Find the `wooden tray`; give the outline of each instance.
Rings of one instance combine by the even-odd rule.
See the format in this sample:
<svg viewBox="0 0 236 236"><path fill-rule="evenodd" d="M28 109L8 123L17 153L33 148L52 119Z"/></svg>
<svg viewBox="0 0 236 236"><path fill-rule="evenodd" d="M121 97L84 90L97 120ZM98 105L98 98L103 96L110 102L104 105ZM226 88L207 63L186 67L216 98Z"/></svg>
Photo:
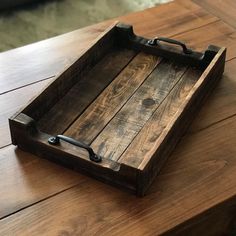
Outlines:
<svg viewBox="0 0 236 236"><path fill-rule="evenodd" d="M140 196L144 194L196 114L204 100L222 75L224 69L226 49L210 45L204 53L189 50L184 44L174 40L163 38L148 39L134 35L132 26L115 23L110 27L73 63L60 74L49 86L18 113L9 120L12 139L12 143L25 150L73 169L78 170L109 183L128 189Z"/></svg>

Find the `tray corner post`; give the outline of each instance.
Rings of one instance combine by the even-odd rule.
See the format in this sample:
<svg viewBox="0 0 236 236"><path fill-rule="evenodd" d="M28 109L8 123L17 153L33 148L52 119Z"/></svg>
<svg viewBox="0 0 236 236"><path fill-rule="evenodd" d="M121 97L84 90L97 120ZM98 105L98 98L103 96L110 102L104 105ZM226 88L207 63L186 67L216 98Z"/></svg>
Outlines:
<svg viewBox="0 0 236 236"><path fill-rule="evenodd" d="M221 53L223 58L224 63L225 65L226 50L228 49L220 47L213 45L209 45L205 52L204 52L202 60L203 63L205 68L208 66L215 56L219 53Z"/></svg>
<svg viewBox="0 0 236 236"><path fill-rule="evenodd" d="M35 120L28 116L23 113L20 113L10 118L9 119L9 125L10 129L11 139L13 145L18 145L21 141L23 139L27 136L29 136L37 133L38 132Z"/></svg>
<svg viewBox="0 0 236 236"><path fill-rule="evenodd" d="M131 39L137 36L135 35L133 30L133 26L131 25L121 23L117 23L119 24L116 24L116 28L119 41L122 45L127 45L127 44L130 40Z"/></svg>

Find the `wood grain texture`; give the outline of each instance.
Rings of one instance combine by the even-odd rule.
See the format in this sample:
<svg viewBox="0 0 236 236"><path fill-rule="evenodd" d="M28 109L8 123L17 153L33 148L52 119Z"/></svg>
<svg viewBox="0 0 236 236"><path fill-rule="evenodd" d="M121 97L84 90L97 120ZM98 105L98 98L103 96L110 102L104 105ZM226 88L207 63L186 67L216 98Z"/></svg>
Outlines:
<svg viewBox="0 0 236 236"><path fill-rule="evenodd" d="M175 38L186 43L189 47L200 51L204 48L205 48L209 45L216 45L222 47L226 47L227 49L227 55L226 60L230 60L236 57L236 36L235 29L230 26L229 26L221 21L217 21L202 27L180 34L176 35Z"/></svg>
<svg viewBox="0 0 236 236"><path fill-rule="evenodd" d="M119 160L119 162L123 163L128 164L137 168L138 168L140 164L144 161L145 155L150 152L153 148L155 142L164 130L179 109L181 105L185 100L188 94L199 78L201 71L196 70L189 68L184 75L183 75L178 83L173 89L170 94L160 105L153 113L153 114L137 136L135 138L133 142L123 154Z"/></svg>
<svg viewBox="0 0 236 236"><path fill-rule="evenodd" d="M128 50L123 50L119 49L111 52L108 54L87 73L76 85L72 87L62 99L57 103L42 117L38 123L38 127L40 130L49 134L55 135L63 133L69 126L95 99L105 87L109 85L109 84L132 59L136 54L134 51Z"/></svg>
<svg viewBox="0 0 236 236"><path fill-rule="evenodd" d="M76 58L71 64L64 68L60 74L54 78L52 82L43 92L38 94L22 111L24 113L28 115L37 121L42 118L43 115L57 103L59 99L65 95L78 81L80 81L84 74L88 73L88 72L100 59L104 57L105 54L113 48L114 44L114 40L115 28L117 23L113 22L112 24L105 29L103 33L102 33L91 42L88 47L84 49L82 55Z"/></svg>
<svg viewBox="0 0 236 236"><path fill-rule="evenodd" d="M0 95L0 147L2 147L8 145L11 143L10 134L8 123L8 118L9 118L26 104L28 103L31 98L35 96L38 92L42 91L51 81L53 79L48 79L33 85L25 87L19 89L3 95Z"/></svg>
<svg viewBox="0 0 236 236"><path fill-rule="evenodd" d="M235 199L235 194L236 188L234 175L236 170L235 155L236 149L235 145L236 121L235 117L226 120L209 128L190 136L186 136L173 154L171 160L161 174L155 181L146 197L142 199L130 195L101 183L88 179L78 186L15 214L0 221L0 234L5 235L10 234L25 235L26 232L31 235L41 235L46 233L50 235L76 234L79 235L120 235L129 233L131 235L160 235L175 227L180 227L180 224L188 219L192 219L192 232L199 221L199 216L204 214L207 209L212 208L220 204L224 210L224 199ZM210 227L208 232L210 236ZM227 133L223 132L228 129Z"/></svg>
<svg viewBox="0 0 236 236"><path fill-rule="evenodd" d="M91 143L92 141L110 120L119 110L126 102L126 101L139 87L145 80L148 75L152 72L155 67L160 61L160 59L154 56L148 55L140 52L116 78L98 97L83 113L65 132L64 134L68 136L87 143Z"/></svg>
<svg viewBox="0 0 236 236"><path fill-rule="evenodd" d="M186 66L177 65L172 62L163 60L155 69L121 109L107 125L94 141L91 145L100 155L113 160L118 160L127 147L131 144L134 138L139 132L153 113L167 96L186 70Z"/></svg>
<svg viewBox="0 0 236 236"><path fill-rule="evenodd" d="M192 221L191 220L182 224L175 228L164 234L166 236L183 236L188 235L195 236L204 235L209 236L234 235L234 221L233 219L235 218L236 206L231 204L229 200L223 207L219 206L215 207L213 210L209 209L204 215L201 214Z"/></svg>
<svg viewBox="0 0 236 236"><path fill-rule="evenodd" d="M225 1L217 0L214 1L210 0L191 0L194 2L198 5L212 14L218 17L225 22L235 28L236 28L236 16L235 12L236 6L236 2L233 0L223 0Z"/></svg>
<svg viewBox="0 0 236 236"><path fill-rule="evenodd" d="M227 117L230 117L236 115L236 95L235 97L236 91L236 59L227 62L225 67L225 71L222 78L219 82L218 86L214 90L205 104L201 109L199 113L196 117L196 120L192 124L188 132L189 133L196 132L223 120Z"/></svg>
<svg viewBox="0 0 236 236"><path fill-rule="evenodd" d="M96 27L92 27L77 31L75 36L73 32L63 35L59 38L55 37L50 41L45 40L31 45L30 47L25 46L16 49L1 53L0 58L1 71L0 72L0 83L1 87L0 94L10 91L15 89L59 74L64 68L70 64L83 53L83 49L89 46L90 42L100 35L109 24L102 24ZM75 47L68 46L71 44L75 45ZM30 69L34 67L34 71ZM6 78L8 78L6 82Z"/></svg>
<svg viewBox="0 0 236 236"><path fill-rule="evenodd" d="M216 201L221 207L219 216L213 222L208 220L206 226L209 236L218 221L224 217L230 217L225 206L226 201L235 202L235 165L235 122L234 118L222 121L235 113L234 90L235 86L235 60L226 63L226 75L207 102L194 123L198 127L205 130L186 136L176 150L162 173L155 182L149 193L151 197L142 202L129 195L95 181L87 179L83 189L78 186L77 193L68 195L61 200L62 205L58 205L52 200L43 204L48 208L46 214L41 207L31 208L0 222L5 226L0 229L7 235L16 232L20 235L25 235L28 231L33 235L41 235L53 230L62 234L68 232L83 232L89 227L89 232L95 231L99 228L112 228L114 233L120 228L119 232L152 235L172 229L177 230L178 225L187 222L180 231L184 234L185 228L189 229L188 234L197 232L197 228L201 227L201 219L207 210L215 207ZM21 48L0 54L1 62L1 92L31 83L32 79L40 80L60 72L63 67L77 56L81 49L86 46L89 40L97 36L108 24L104 23L76 31L53 39L40 42L33 45ZM175 2L139 13L135 13L121 18L126 22L134 25L136 33L151 37L158 35L169 36L190 30L189 35L191 35L191 30L199 28L199 37L206 39L210 36L203 26L218 19L209 14L204 10L188 1L181 1L181 4ZM31 155L32 165L28 165L28 172L21 172L27 165L18 161L14 169L14 156L11 151L5 149L7 157L5 160L8 167L5 172L9 178L9 185L5 185L5 173L0 182L1 195L11 197L11 201L0 201L1 209L5 209L1 216L7 215L71 186L66 184L62 186L59 180L55 186L52 178L44 178L51 174L55 165L51 163L45 164L45 172L39 182L37 170L40 170L40 166L34 164L37 158ZM231 34L226 38L223 31L220 27L218 32L222 31L222 35L218 38L220 45L224 45L224 40L228 41L227 46L233 45L234 41L230 40ZM41 193L37 192L38 184L34 185L36 179L40 185L45 183L52 192L44 192L45 188L41 188ZM52 207L58 209L59 216L52 214ZM63 179L65 170L60 168L60 175ZM20 208L16 203L12 209L11 203L21 202ZM19 80L19 74L24 74L25 83L23 79ZM19 172L23 175L20 179L14 175ZM9 186L17 186L21 189L14 187L7 193ZM26 219L35 223L25 225ZM93 204L95 198L99 200L100 204ZM74 206L84 209L84 211L77 211ZM71 172L68 178L74 178L71 176L78 173ZM9 101L16 100L13 94ZM67 219L60 226L61 219ZM94 225L94 217L99 223ZM25 192L19 197L20 190ZM89 226L85 222L93 222ZM192 38L192 43L197 38ZM216 30L219 24L215 24ZM235 47L231 47L231 53ZM22 159L26 158L23 153ZM21 106L25 105L23 100ZM73 203L68 205L68 201ZM189 222L192 217L193 221Z"/></svg>
<svg viewBox="0 0 236 236"><path fill-rule="evenodd" d="M118 17L117 19L122 22L128 23L135 26L135 32L140 35L148 37L163 36L169 37L201 27L205 25L209 24L218 20L218 18L210 14L195 3L188 1L185 0L177 2L171 2L160 6L156 8L151 8L144 11L130 14L126 16ZM145 21L141 19L145 17Z"/></svg>

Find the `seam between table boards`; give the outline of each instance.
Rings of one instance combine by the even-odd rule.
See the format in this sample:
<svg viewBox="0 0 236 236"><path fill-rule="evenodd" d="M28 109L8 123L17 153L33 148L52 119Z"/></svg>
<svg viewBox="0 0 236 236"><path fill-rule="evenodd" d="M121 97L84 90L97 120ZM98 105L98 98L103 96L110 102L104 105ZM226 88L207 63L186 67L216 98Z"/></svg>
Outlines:
<svg viewBox="0 0 236 236"><path fill-rule="evenodd" d="M17 213L33 206L39 203L47 200L64 192L71 189L76 187L80 185L80 184L84 184L82 183L87 181L83 181L83 182L78 183L65 189L59 191L39 200L28 205L17 210L7 214L4 216L0 217L0 221L5 219L6 218L7 218Z"/></svg>
<svg viewBox="0 0 236 236"><path fill-rule="evenodd" d="M181 32L171 35L169 36L172 37L173 37L181 35L188 32L191 32L198 29L203 28L206 26L213 24L217 22L218 22L222 21L219 19L217 19L213 21L197 27L187 30L185 30Z"/></svg>
<svg viewBox="0 0 236 236"><path fill-rule="evenodd" d="M209 14L217 18L223 22L227 25L235 29L236 29L236 27L235 26L230 24L223 19L218 15L215 14L209 10L210 9L205 7L201 4L199 4L199 2L195 0L192 0L192 2L200 7L204 10Z"/></svg>
<svg viewBox="0 0 236 236"><path fill-rule="evenodd" d="M235 115L236 117L236 113L233 114L225 118L223 118L208 125L202 128L195 130L197 131L188 132L182 137L187 136L194 134L195 134L209 128L222 122L226 120L234 117Z"/></svg>
<svg viewBox="0 0 236 236"><path fill-rule="evenodd" d="M43 81L49 80L55 77L56 76L52 76L39 80L35 81L31 83L24 85L21 86L7 91L0 93L0 97L2 95L4 95L11 92L15 91L19 89L21 89L28 86L39 83Z"/></svg>

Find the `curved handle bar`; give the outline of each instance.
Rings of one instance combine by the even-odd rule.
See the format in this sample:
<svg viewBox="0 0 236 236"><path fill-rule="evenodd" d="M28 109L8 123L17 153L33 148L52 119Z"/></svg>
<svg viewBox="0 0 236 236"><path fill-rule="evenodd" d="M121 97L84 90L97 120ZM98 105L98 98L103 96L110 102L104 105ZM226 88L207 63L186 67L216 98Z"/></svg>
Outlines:
<svg viewBox="0 0 236 236"><path fill-rule="evenodd" d="M155 38L148 41L148 44L154 46L158 45L158 41L166 42L172 44L178 45L182 47L184 53L187 54L191 54L192 52L192 50L187 48L187 46L183 43L179 41L173 39L161 37L157 37L159 38Z"/></svg>
<svg viewBox="0 0 236 236"><path fill-rule="evenodd" d="M48 139L48 143L51 144L55 145L57 144L62 140L71 144L87 150L88 151L90 160L96 162L101 162L102 160L102 158L94 152L92 148L88 145L84 143L78 141L72 138L62 135L56 135L58 136L53 136Z"/></svg>

